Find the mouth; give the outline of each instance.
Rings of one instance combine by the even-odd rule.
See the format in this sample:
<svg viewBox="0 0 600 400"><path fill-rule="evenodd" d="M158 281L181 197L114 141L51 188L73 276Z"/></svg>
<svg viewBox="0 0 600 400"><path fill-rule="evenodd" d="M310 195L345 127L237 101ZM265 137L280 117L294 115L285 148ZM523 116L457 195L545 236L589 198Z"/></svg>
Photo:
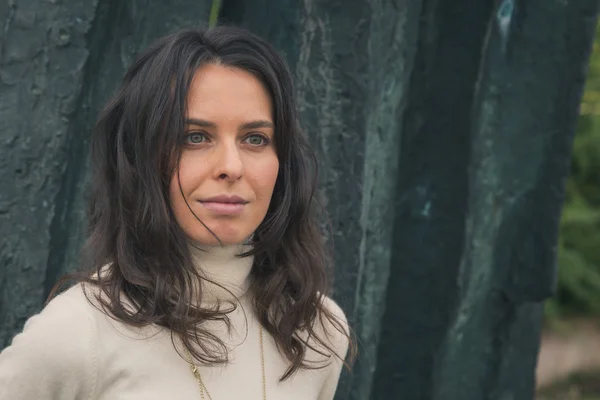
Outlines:
<svg viewBox="0 0 600 400"><path fill-rule="evenodd" d="M239 214L244 211L245 207L248 203L248 201L239 196L235 195L231 196L225 195L221 195L213 197L204 199L199 201L200 204L207 209L217 214L224 215L235 215Z"/></svg>

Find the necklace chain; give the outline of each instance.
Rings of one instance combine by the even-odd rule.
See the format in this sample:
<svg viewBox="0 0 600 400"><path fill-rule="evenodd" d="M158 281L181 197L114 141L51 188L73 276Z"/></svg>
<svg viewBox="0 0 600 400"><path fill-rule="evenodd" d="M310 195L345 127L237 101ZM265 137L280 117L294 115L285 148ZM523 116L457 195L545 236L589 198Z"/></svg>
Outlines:
<svg viewBox="0 0 600 400"><path fill-rule="evenodd" d="M199 369L193 362L192 356L186 346L185 351L188 357L188 362L190 365L190 369L197 381L200 389L201 399L205 400L206 399L205 395L208 396L208 400L213 400L206 387L200 373ZM266 392L266 382L265 365L264 352L263 333L263 329L262 325L259 325L259 331L260 353L262 377L262 399L265 400L267 399Z"/></svg>

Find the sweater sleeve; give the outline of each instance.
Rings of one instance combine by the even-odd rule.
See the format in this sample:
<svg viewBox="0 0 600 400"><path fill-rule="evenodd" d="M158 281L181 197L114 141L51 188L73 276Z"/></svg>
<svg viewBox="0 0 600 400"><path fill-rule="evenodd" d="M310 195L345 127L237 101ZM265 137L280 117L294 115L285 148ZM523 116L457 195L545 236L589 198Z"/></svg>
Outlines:
<svg viewBox="0 0 600 400"><path fill-rule="evenodd" d="M11 344L0 353L0 400L73 400L87 400L93 397L96 383L97 371L95 328L93 318L88 307L81 302L85 301L84 293L73 295L74 288L55 298L38 314L30 318L26 323L22 332L15 336Z"/></svg>
<svg viewBox="0 0 600 400"><path fill-rule="evenodd" d="M347 336L339 332L333 327L329 327L329 332L331 332L332 344L333 348L339 357L333 356L332 361L328 368L329 369L327 378L320 392L318 400L332 400L334 397L340 377L343 366L343 362L348 354L349 342ZM330 298L326 298L324 305L339 319L347 333L349 332L348 322L342 308Z"/></svg>

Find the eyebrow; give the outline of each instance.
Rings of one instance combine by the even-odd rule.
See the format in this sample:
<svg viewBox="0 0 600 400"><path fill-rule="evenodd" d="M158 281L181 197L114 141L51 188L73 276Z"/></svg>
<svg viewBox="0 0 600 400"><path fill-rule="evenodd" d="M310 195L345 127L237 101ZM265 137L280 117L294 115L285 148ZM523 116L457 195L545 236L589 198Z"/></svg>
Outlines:
<svg viewBox="0 0 600 400"><path fill-rule="evenodd" d="M265 120L257 120L251 121L245 123L240 126L240 129L244 130L251 129L269 128L274 129L274 125L272 122ZM186 123L190 125L195 125L200 127L211 128L215 128L218 126L213 122L201 119L191 118L190 119L186 119Z"/></svg>

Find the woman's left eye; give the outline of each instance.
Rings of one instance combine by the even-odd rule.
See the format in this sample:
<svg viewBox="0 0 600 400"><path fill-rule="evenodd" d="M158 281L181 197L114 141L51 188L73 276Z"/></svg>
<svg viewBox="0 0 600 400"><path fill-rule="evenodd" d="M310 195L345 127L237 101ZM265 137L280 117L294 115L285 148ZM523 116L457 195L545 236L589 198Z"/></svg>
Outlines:
<svg viewBox="0 0 600 400"><path fill-rule="evenodd" d="M201 132L192 132L185 136L186 142L188 144L195 145L203 143L207 141L207 138L205 134Z"/></svg>
<svg viewBox="0 0 600 400"><path fill-rule="evenodd" d="M246 138L245 141L251 145L256 146L266 145L268 143L268 139L261 135L251 135Z"/></svg>

